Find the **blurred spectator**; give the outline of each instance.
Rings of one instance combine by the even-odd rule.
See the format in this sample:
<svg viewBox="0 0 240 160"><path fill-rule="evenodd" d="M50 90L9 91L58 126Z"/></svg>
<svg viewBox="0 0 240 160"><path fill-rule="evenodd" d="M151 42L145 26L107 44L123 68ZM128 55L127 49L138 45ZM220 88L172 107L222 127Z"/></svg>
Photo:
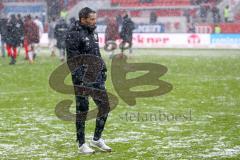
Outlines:
<svg viewBox="0 0 240 160"><path fill-rule="evenodd" d="M214 5L212 8L212 11L211 9L212 13L213 23L220 23L221 19L221 17L220 13L219 8L216 8L218 7Z"/></svg>
<svg viewBox="0 0 240 160"><path fill-rule="evenodd" d="M105 32L105 45L110 41L111 41L115 42L119 37L119 26L118 26L116 21L114 17L110 17L108 18L107 19L107 26ZM113 50L110 54L110 58L112 58L114 54L114 52Z"/></svg>
<svg viewBox="0 0 240 160"><path fill-rule="evenodd" d="M49 46L49 48L51 52L51 56L55 56L56 51L55 47L56 43L56 40L54 36L54 32L56 24L56 19L57 18L53 17L49 24L48 29Z"/></svg>
<svg viewBox="0 0 240 160"><path fill-rule="evenodd" d="M118 29L119 27L117 24L117 23L114 17L109 17L107 20L107 25L105 33L106 33L105 36L105 42L110 41L116 41L119 37Z"/></svg>
<svg viewBox="0 0 240 160"><path fill-rule="evenodd" d="M41 39L42 36L44 32L44 28L42 22L40 21L38 16L36 16L34 22L38 27L39 31L39 38ZM40 51L40 47L39 43L35 43L35 52L34 56L36 56L36 53L37 55Z"/></svg>
<svg viewBox="0 0 240 160"><path fill-rule="evenodd" d="M68 12L67 9L64 8L60 13L60 17L66 20L67 16L68 16Z"/></svg>
<svg viewBox="0 0 240 160"><path fill-rule="evenodd" d="M57 23L55 28L54 37L56 38L57 42L57 48L59 49L60 57L61 61L63 62L65 59L66 48L66 44L65 41L68 28L68 26L65 20L66 19L61 18L58 23Z"/></svg>
<svg viewBox="0 0 240 160"><path fill-rule="evenodd" d="M157 16L155 12L151 12L150 15L150 24L156 24L157 20Z"/></svg>
<svg viewBox="0 0 240 160"><path fill-rule="evenodd" d="M202 22L206 22L207 13L207 9L206 6L202 5L200 7L200 14L201 20Z"/></svg>
<svg viewBox="0 0 240 160"><path fill-rule="evenodd" d="M232 9L230 7L229 9L229 15L228 22L233 22L234 20L234 14Z"/></svg>
<svg viewBox="0 0 240 160"><path fill-rule="evenodd" d="M33 61L36 55L34 47L34 43L39 43L40 41L39 33L39 29L35 22L33 22L31 17L29 14L26 18L26 20L24 22L24 49L25 47L26 56L25 58L29 60L29 63L33 63Z"/></svg>
<svg viewBox="0 0 240 160"><path fill-rule="evenodd" d="M188 25L188 29L187 33L195 33L196 32L195 25L194 23L189 23Z"/></svg>
<svg viewBox="0 0 240 160"><path fill-rule="evenodd" d="M230 12L229 14L230 10L228 4L224 9L224 19L225 23L228 23L229 21L229 16Z"/></svg>
<svg viewBox="0 0 240 160"><path fill-rule="evenodd" d="M11 17L7 24L7 28L6 41L6 46L8 54L8 55L11 59L10 63L8 64L12 65L16 63L17 53L17 48L20 44L20 41L18 35L19 35L18 33L19 31L17 25L17 20L15 15L11 15Z"/></svg>
<svg viewBox="0 0 240 160"><path fill-rule="evenodd" d="M129 52L132 53L132 40L133 30L135 29L135 25L133 21L132 21L130 17L129 19L127 12L124 12L123 19L122 30L121 28L120 37L121 37L123 41L123 45L125 43L129 43L130 47Z"/></svg>
<svg viewBox="0 0 240 160"><path fill-rule="evenodd" d="M215 24L214 31L215 34L220 34L221 32L221 28L219 24L217 24L216 26Z"/></svg>

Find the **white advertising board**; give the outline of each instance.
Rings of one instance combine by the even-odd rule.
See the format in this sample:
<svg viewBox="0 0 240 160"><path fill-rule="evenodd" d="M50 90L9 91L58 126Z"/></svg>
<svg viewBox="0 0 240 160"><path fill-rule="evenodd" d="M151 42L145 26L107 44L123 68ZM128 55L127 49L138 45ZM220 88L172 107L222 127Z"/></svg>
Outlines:
<svg viewBox="0 0 240 160"><path fill-rule="evenodd" d="M208 34L160 34L156 33L151 34L143 33L136 33L134 34L133 35L133 47L136 48L201 48L208 47L210 44L210 35ZM100 47L103 47L104 45L105 40L104 39L104 34L99 34L99 39Z"/></svg>
<svg viewBox="0 0 240 160"><path fill-rule="evenodd" d="M147 33L134 33L133 36L133 48L214 48L221 48L240 49L240 35L236 34L235 35L227 34L215 34L217 35L211 34L175 34ZM99 43L101 48L104 46L105 42L105 36L102 32L98 34L99 38ZM42 46L47 46L48 44L48 36L49 35L45 34L41 37L41 42L40 42ZM117 43L119 44L121 40L118 40ZM229 38L232 40L231 43L230 43ZM226 43L226 41L229 41L229 43ZM232 43L232 42L234 39L234 43ZM225 43L220 43L220 42L224 42Z"/></svg>

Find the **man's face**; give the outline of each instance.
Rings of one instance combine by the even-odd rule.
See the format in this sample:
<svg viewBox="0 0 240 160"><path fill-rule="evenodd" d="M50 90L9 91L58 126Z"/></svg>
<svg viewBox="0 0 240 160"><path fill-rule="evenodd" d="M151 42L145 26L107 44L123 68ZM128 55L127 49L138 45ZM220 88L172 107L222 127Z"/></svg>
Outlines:
<svg viewBox="0 0 240 160"><path fill-rule="evenodd" d="M96 25L96 21L97 17L96 13L90 13L88 17L89 18L82 18L81 20L82 24L89 26L95 26Z"/></svg>

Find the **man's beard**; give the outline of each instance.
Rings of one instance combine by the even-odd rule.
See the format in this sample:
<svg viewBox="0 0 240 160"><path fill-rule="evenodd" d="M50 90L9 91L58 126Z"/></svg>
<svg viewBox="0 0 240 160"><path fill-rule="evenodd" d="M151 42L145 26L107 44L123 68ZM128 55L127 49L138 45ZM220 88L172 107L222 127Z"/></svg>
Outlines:
<svg viewBox="0 0 240 160"><path fill-rule="evenodd" d="M87 26L89 31L92 32L98 27L95 25L89 25Z"/></svg>
<svg viewBox="0 0 240 160"><path fill-rule="evenodd" d="M93 31L97 28L96 24L92 25L82 24L81 22L81 26L86 29L90 32L95 32Z"/></svg>

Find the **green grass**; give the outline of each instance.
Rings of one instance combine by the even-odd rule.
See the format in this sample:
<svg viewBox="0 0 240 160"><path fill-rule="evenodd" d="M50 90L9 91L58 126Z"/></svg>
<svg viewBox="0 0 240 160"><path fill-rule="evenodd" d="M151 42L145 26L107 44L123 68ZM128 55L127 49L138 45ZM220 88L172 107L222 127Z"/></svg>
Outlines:
<svg viewBox="0 0 240 160"><path fill-rule="evenodd" d="M65 99L69 99L74 100L73 95L66 95L55 92L49 86L48 80L50 75L55 68L61 64L57 58L51 58L45 54L38 56L36 63L31 65L24 61L22 56L18 57L17 65L13 66L8 65L9 59L0 59L0 159L102 159L121 160L132 159L167 159L197 159L215 159L219 160L224 159L240 159L240 77L239 73L240 69L240 55L238 50L157 50L142 49L133 51L135 54L130 57L129 62L138 63L158 63L166 66L169 70L161 79L165 80L173 85L173 90L169 93L159 97L155 97L138 99L136 106L129 106L121 100L117 108L110 113L103 136L106 141L113 149L113 153L106 153L98 152L93 155L82 155L78 153L75 138L75 124L72 122L65 122L57 118L54 111L57 103ZM87 141L91 139L94 129L95 120L87 121L86 131ZM117 96L112 86L110 72L110 61L105 54L105 58L109 70L107 84L107 90ZM170 117L170 119L153 120L145 117L159 112L164 113ZM181 118L178 120L171 119L172 115L183 115L189 118ZM139 113L142 117L139 120L133 117ZM126 113L132 116L132 121L125 117ZM69 76L66 83L71 84ZM139 75L136 73L131 75L134 76ZM49 52L44 49L44 53ZM191 120L189 115L191 110ZM96 107L92 104L91 108Z"/></svg>

